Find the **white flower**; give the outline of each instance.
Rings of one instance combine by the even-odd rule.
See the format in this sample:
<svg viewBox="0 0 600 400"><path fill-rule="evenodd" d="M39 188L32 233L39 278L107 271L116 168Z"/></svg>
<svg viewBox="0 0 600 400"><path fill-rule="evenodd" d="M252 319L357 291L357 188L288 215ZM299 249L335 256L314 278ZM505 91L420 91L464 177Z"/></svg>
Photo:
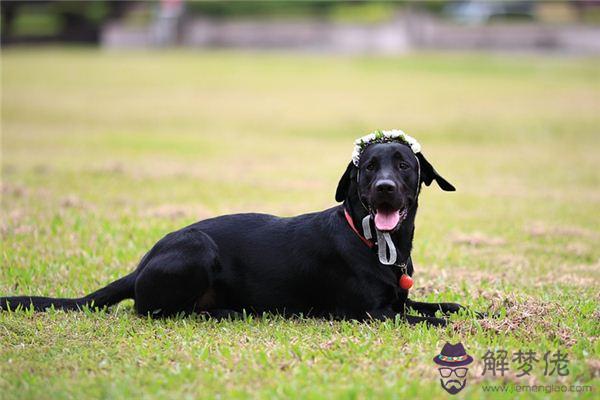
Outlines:
<svg viewBox="0 0 600 400"><path fill-rule="evenodd" d="M359 161L360 157L360 148L359 146L355 146L355 147L352 154L352 161L355 166L358 166Z"/></svg>
<svg viewBox="0 0 600 400"><path fill-rule="evenodd" d="M370 133L360 138L355 141L355 145L359 145L368 143L375 140L376 138L376 134L374 133Z"/></svg>
<svg viewBox="0 0 600 400"><path fill-rule="evenodd" d="M415 154L419 153L421 150L421 146L418 141L414 138L397 129L391 130L378 130L359 138L354 142L355 146L352 155L352 161L355 166L359 165L360 156L362 152L369 144L376 143L399 142L407 144Z"/></svg>

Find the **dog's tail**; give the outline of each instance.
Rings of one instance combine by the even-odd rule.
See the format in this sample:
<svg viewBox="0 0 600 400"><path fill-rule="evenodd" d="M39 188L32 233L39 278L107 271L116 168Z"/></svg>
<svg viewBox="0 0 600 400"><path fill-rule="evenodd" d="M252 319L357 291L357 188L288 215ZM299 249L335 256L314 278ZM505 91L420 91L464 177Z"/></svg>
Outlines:
<svg viewBox="0 0 600 400"><path fill-rule="evenodd" d="M28 309L32 306L35 311L44 311L52 307L62 310L80 310L85 307L99 308L108 307L126 299L134 298L135 294L134 288L135 284L136 272L132 273L111 283L105 287L83 297L79 298L57 298L29 296L0 297L0 310L14 310L18 308Z"/></svg>

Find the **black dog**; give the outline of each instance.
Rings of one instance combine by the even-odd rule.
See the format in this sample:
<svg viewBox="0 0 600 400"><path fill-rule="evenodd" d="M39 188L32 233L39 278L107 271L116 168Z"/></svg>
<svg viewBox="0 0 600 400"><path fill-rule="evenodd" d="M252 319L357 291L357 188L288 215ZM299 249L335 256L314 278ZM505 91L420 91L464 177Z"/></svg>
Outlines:
<svg viewBox="0 0 600 400"><path fill-rule="evenodd" d="M31 307L41 311L51 307L66 310L76 310L86 306L102 308L113 305L125 299L134 299L137 313L157 317L196 312L218 317L233 316L244 310L251 313L273 312L282 314L358 319L387 319L400 315L411 323L424 322L443 326L447 320L433 317L438 309L444 313L457 312L462 306L452 303L421 303L408 300L408 290L400 288L399 279L405 273L413 275L413 265L410 257L419 189L422 183L429 186L434 179L444 191L454 191L454 187L438 174L421 153L414 154L407 144L393 142L369 145L361 154L359 169L351 162L340 180L335 198L343 204L320 212L285 218L261 214L239 214L222 216L199 222L165 236L143 257L135 271L99 290L81 298L69 299L25 296L0 298L0 308ZM388 230L402 267L380 264L374 243L365 239L362 221L369 214L373 215L369 228ZM406 315L408 308L415 310L424 317Z"/></svg>

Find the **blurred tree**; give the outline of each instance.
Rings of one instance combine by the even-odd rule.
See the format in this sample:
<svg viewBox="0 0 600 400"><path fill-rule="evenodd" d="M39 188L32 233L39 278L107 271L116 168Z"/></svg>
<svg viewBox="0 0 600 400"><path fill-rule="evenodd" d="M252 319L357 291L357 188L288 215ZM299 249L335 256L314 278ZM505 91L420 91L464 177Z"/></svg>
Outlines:
<svg viewBox="0 0 600 400"><path fill-rule="evenodd" d="M104 21L110 18L119 18L129 6L130 1L55 1L7 0L0 3L2 22L1 38L2 44L25 42L98 42L100 30Z"/></svg>
<svg viewBox="0 0 600 400"><path fill-rule="evenodd" d="M325 1L306 0L302 1L224 1L190 2L186 5L190 14L202 15L207 17L216 18L259 17L263 18L278 17L300 17L329 18L333 15L337 16L346 14L353 15L352 9L356 9L357 13L364 9L368 14L371 7L378 12L397 8L408 2L399 0L395 2L376 0L348 1Z"/></svg>

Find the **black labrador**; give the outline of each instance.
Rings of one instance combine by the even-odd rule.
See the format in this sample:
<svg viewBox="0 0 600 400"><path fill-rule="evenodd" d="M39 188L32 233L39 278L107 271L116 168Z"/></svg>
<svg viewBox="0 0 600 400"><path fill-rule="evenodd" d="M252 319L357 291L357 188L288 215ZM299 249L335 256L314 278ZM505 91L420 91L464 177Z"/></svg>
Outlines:
<svg viewBox="0 0 600 400"><path fill-rule="evenodd" d="M414 154L406 144L393 142L369 145L362 153L359 168L351 162L339 182L335 197L342 204L323 211L287 218L255 213L227 215L201 221L165 236L144 256L133 272L101 289L81 298L71 299L25 296L0 298L0 309L14 309L20 306L41 311L51 307L66 310L77 310L87 306L101 308L113 305L125 299L134 299L137 313L159 317L187 313L204 313L216 318L237 316L241 312L258 313L269 312L282 314L364 320L394 318L399 315L410 323L426 322L433 325L446 325L446 319L434 317L438 310L445 314L458 311L462 306L452 303L423 303L410 300L406 289L401 288L399 280L403 274L413 275L411 252L419 191L422 183L428 186L434 181L445 191L456 190L451 184L441 177L421 153ZM396 265L382 265L377 255L377 246L365 239L362 222L369 213L372 217L369 228L376 229L378 223L388 231L404 270ZM407 315L409 309L416 310L421 316Z"/></svg>

